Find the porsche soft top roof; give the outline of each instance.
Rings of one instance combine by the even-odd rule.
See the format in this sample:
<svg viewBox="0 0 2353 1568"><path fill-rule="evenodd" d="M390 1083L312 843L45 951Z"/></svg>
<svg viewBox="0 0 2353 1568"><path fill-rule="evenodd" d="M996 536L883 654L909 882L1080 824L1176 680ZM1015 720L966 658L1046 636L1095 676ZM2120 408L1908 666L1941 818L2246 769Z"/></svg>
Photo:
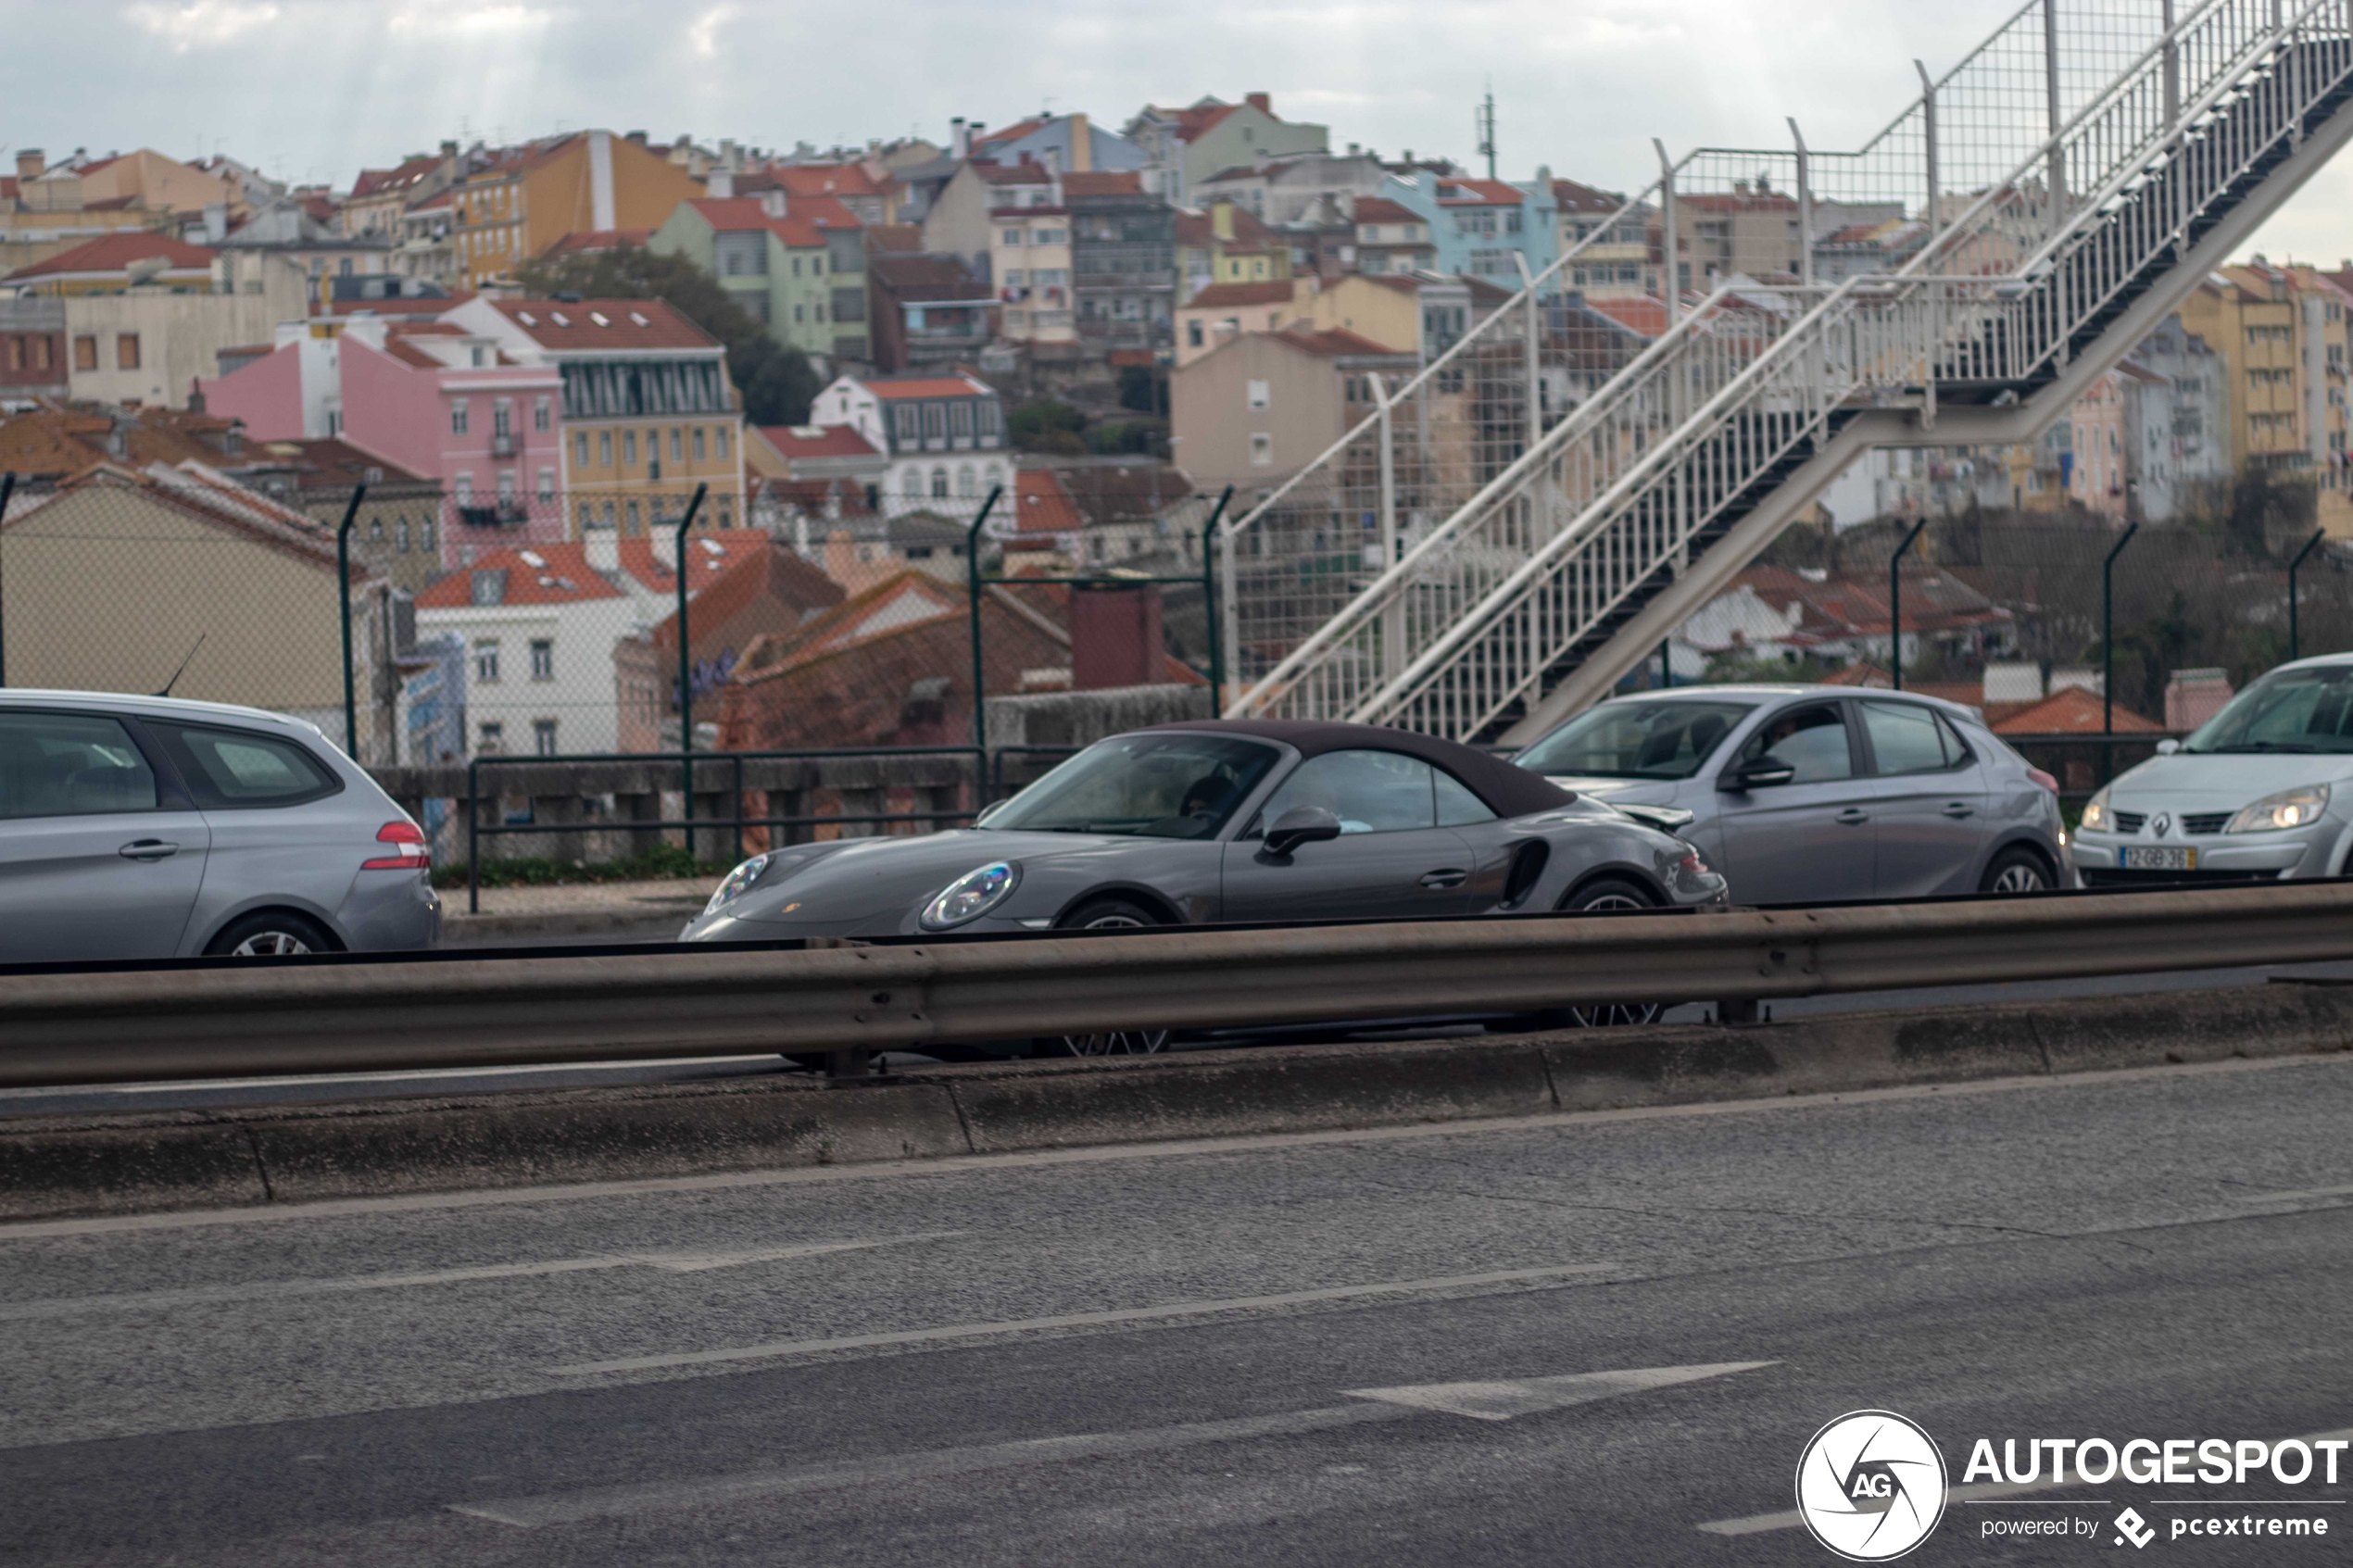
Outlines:
<svg viewBox="0 0 2353 1568"><path fill-rule="evenodd" d="M1153 731L1202 730L1261 738L1289 745L1308 758L1338 750L1381 749L1412 756L1446 770L1500 816L1516 817L1571 804L1576 797L1536 773L1476 748L1428 734L1384 726L1343 722L1277 720L1199 720L1151 725Z"/></svg>

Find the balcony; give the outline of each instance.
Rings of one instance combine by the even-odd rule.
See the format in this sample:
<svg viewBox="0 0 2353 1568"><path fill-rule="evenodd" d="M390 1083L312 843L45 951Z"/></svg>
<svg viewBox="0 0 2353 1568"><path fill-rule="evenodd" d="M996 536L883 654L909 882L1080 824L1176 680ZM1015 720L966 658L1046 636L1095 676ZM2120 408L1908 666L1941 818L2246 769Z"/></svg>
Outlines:
<svg viewBox="0 0 2353 1568"><path fill-rule="evenodd" d="M490 440L490 453L493 458L513 458L518 450L518 443L511 433L494 433Z"/></svg>
<svg viewBox="0 0 2353 1568"><path fill-rule="evenodd" d="M459 522L465 527L489 528L520 524L528 521L528 512L521 502L509 500L493 505L460 503L456 508Z"/></svg>

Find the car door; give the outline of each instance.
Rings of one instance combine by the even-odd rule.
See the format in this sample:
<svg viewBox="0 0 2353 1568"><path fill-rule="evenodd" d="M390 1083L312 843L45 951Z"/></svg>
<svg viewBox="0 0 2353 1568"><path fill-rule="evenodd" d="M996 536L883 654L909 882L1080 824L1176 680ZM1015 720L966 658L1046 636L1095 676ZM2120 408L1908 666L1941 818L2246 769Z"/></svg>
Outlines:
<svg viewBox="0 0 2353 1568"><path fill-rule="evenodd" d="M1465 913L1475 863L1471 847L1453 830L1439 826L1436 783L1430 764L1401 754L1365 749L1331 752L1305 759L1277 787L1240 836L1225 846L1223 918L1231 921L1278 921L1382 916L1434 917ZM1286 856L1268 855L1264 847L1264 828L1295 807L1324 806L1341 820L1340 837L1299 846Z"/></svg>
<svg viewBox="0 0 2353 1568"><path fill-rule="evenodd" d="M205 876L209 834L205 820L181 794L169 769L159 769L122 721L104 714L0 709L0 963L166 958L176 955Z"/></svg>
<svg viewBox="0 0 2353 1568"><path fill-rule="evenodd" d="M1871 763L1872 811L1876 834L1875 897L1899 899L1972 891L1980 847L1986 831L1985 787L1981 765L1949 725L1926 704L1895 698L1864 697L1856 702Z"/></svg>
<svg viewBox="0 0 2353 1568"><path fill-rule="evenodd" d="M1771 714L1725 762L1718 782L1752 762L1770 759L1792 767L1789 783L1718 792L1716 816L1731 897L1743 904L1861 899L1871 897L1875 874L1874 805L1845 703L1842 698L1800 702Z"/></svg>
<svg viewBox="0 0 2353 1568"><path fill-rule="evenodd" d="M292 906L327 919L341 908L357 877L372 829L356 820L333 771L294 735L210 724L148 719L144 723L186 784L210 829L210 849L205 889L197 909L198 925L214 932L231 912L266 903Z"/></svg>

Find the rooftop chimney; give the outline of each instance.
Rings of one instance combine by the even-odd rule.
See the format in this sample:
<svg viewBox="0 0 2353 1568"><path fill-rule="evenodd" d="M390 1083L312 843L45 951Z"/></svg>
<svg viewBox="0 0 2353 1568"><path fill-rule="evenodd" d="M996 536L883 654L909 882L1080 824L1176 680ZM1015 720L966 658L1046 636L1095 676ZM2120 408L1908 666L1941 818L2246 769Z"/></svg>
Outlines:
<svg viewBox="0 0 2353 1568"><path fill-rule="evenodd" d="M1075 112L1067 117L1070 153L1067 168L1072 172L1091 171L1091 134L1087 115L1082 112Z"/></svg>
<svg viewBox="0 0 2353 1568"><path fill-rule="evenodd" d="M1245 94L1246 105L1272 117L1270 95L1265 92L1253 92Z"/></svg>
<svg viewBox="0 0 2353 1568"><path fill-rule="evenodd" d="M1234 207L1230 201L1220 200L1212 205L1213 233L1218 240L1230 241L1234 238Z"/></svg>
<svg viewBox="0 0 2353 1568"><path fill-rule="evenodd" d="M459 153L459 144L454 140L444 140L440 144L440 155L444 160L453 160Z"/></svg>
<svg viewBox="0 0 2353 1568"><path fill-rule="evenodd" d="M588 526L581 532L587 562L592 569L609 576L617 574L620 571L617 529L602 526Z"/></svg>
<svg viewBox="0 0 2353 1568"><path fill-rule="evenodd" d="M781 219L787 215L787 193L780 187L772 186L760 192L758 196L763 214L771 218Z"/></svg>
<svg viewBox="0 0 2353 1568"><path fill-rule="evenodd" d="M648 132L643 130L633 130L626 132L624 139L641 147L646 146L648 140Z"/></svg>
<svg viewBox="0 0 2353 1568"><path fill-rule="evenodd" d="M41 148L23 148L18 152L16 159L17 178L20 181L37 180L42 174L45 167L44 154Z"/></svg>
<svg viewBox="0 0 2353 1568"><path fill-rule="evenodd" d="M969 129L964 117L954 117L950 122L950 149L954 157L963 158L969 155Z"/></svg>
<svg viewBox="0 0 2353 1568"><path fill-rule="evenodd" d="M724 168L711 169L707 177L706 191L709 197L718 199L730 199L736 194L733 172Z"/></svg>

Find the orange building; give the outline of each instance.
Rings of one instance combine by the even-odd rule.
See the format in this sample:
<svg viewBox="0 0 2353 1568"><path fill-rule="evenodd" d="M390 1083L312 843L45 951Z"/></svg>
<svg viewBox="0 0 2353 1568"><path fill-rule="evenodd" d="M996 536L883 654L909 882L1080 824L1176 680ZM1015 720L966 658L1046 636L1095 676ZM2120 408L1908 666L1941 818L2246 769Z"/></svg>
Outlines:
<svg viewBox="0 0 2353 1568"><path fill-rule="evenodd" d="M703 194L703 184L661 154L648 150L640 136L591 131L560 135L502 151L453 182L449 190L458 282L470 288L510 277L519 265L544 254L570 234L593 231L651 230L661 227L681 201Z"/></svg>

